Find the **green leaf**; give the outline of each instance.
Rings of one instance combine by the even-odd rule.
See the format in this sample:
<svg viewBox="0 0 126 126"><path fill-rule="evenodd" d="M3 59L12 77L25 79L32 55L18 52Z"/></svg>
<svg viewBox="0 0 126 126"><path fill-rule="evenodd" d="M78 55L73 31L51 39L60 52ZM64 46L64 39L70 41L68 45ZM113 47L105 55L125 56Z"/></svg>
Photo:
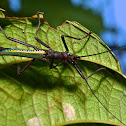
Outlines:
<svg viewBox="0 0 126 126"><path fill-rule="evenodd" d="M5 10L1 8L0 9L0 18L5 18L5 16L3 12L5 12Z"/></svg>
<svg viewBox="0 0 126 126"><path fill-rule="evenodd" d="M96 95L102 103L115 117L114 117L109 113L103 107L94 96L87 85L84 79L83 80L72 65L67 63L63 65L59 66L54 69L49 69L50 62L42 61L37 60L24 71L21 75L17 75L16 71L17 67L16 63L20 63L21 67L25 66L26 63L21 63L32 60L29 58L25 58L13 56L0 56L0 119L0 125L39 125L47 126L54 125L63 125L74 124L78 125L81 123L96 125L96 123L101 123L100 125L106 124L119 125L123 125L115 118L117 118L125 124L126 124L126 111L125 107L126 101L126 82L125 75L122 74L121 70L120 65L114 54L110 51L99 55L90 56L80 59L82 60L77 62L86 78L98 69L104 67L108 69L100 71L89 78L87 80L92 89ZM61 26L57 27L57 29L54 29L49 26L47 22L41 14L41 26L38 32L37 37L50 46L54 50L64 52L65 50L63 43L61 39L61 35L68 35L76 37L82 37L86 36L90 31L76 22L67 21ZM39 48L46 49L34 39L34 35L38 24L38 20L36 16L21 18L0 18L0 24L8 37L12 37L27 43L34 45ZM102 41L98 36L93 33L86 38L82 40L76 40L69 38L65 38L67 44L69 49L69 53L75 54L79 56L90 55L110 50ZM0 47L19 49L33 49L17 43L16 43L6 39L2 32L0 30ZM60 61L57 61L58 64Z"/></svg>

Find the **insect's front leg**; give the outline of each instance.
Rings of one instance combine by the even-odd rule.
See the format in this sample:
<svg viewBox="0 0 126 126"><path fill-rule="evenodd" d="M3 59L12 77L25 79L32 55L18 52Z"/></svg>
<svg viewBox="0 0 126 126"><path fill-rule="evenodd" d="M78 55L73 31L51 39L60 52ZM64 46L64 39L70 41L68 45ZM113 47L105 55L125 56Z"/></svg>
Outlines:
<svg viewBox="0 0 126 126"><path fill-rule="evenodd" d="M73 65L82 78L85 80L89 88L95 97L98 101L104 108L108 113L109 113L121 123L125 125L122 121L117 118L113 113L106 108L106 107L99 99L90 86L87 80L87 79L96 73L101 70L105 69L107 68L101 68L97 70L92 74L86 78L84 76L79 66L76 62L73 62Z"/></svg>
<svg viewBox="0 0 126 126"><path fill-rule="evenodd" d="M106 70L106 68L100 68L98 69L90 75L87 77L85 78L87 79L98 72L102 70Z"/></svg>
<svg viewBox="0 0 126 126"><path fill-rule="evenodd" d="M67 51L69 52L69 50L65 41L64 37L73 38L71 39L81 40L89 36L92 32L91 30L87 35L81 38L78 38L66 35L62 35L61 38L63 43L66 50Z"/></svg>

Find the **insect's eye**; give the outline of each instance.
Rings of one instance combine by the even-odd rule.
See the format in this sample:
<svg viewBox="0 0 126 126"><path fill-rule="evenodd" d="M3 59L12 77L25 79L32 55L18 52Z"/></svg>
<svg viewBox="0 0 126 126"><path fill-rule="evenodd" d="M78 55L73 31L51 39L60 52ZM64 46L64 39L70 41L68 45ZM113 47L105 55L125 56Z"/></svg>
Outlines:
<svg viewBox="0 0 126 126"><path fill-rule="evenodd" d="M69 56L74 56L71 54L69 54Z"/></svg>

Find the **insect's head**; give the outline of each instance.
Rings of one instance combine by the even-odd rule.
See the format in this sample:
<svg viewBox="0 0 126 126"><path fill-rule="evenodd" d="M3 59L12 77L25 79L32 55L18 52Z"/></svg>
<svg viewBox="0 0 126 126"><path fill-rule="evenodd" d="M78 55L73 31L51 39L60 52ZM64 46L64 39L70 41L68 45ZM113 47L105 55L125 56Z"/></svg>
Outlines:
<svg viewBox="0 0 126 126"><path fill-rule="evenodd" d="M78 56L72 54L68 54L67 59L67 61L71 63L75 61L77 58L78 60Z"/></svg>

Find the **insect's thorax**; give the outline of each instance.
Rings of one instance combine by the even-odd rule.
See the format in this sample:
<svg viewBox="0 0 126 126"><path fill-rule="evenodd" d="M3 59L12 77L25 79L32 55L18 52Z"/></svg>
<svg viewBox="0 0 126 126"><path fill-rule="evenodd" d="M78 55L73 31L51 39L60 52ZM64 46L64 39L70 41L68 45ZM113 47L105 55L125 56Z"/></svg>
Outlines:
<svg viewBox="0 0 126 126"><path fill-rule="evenodd" d="M71 61L75 60L75 56L73 55L69 55L67 51L65 52L60 52L54 51L50 49L45 57L47 60L54 59L62 60L66 62L73 62Z"/></svg>

